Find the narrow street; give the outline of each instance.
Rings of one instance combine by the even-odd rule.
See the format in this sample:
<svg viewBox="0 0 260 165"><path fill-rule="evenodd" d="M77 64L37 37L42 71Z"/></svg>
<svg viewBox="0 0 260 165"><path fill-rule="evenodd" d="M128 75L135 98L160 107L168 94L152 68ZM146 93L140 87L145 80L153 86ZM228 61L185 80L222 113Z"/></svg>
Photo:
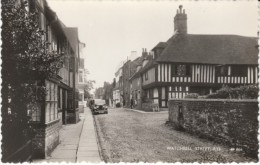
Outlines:
<svg viewBox="0 0 260 165"><path fill-rule="evenodd" d="M168 117L168 112L152 113L141 113L136 111L128 110L121 108L109 109L108 115L95 115L95 119L97 126L102 155L105 162L142 162L207 162L242 162L253 161L252 159L246 158L240 153L236 153L228 148L214 143L207 140L192 136L186 133L177 131L170 127L165 125Z"/></svg>

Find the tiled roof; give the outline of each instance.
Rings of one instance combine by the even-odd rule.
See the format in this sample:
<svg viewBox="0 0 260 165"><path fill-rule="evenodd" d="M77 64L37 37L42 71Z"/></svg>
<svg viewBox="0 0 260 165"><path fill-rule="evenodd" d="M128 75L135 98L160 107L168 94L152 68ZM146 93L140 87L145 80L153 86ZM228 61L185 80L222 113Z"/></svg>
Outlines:
<svg viewBox="0 0 260 165"><path fill-rule="evenodd" d="M149 55L145 58L148 60L147 64L138 71L139 72L134 73L132 77L130 77L130 80L135 78L139 76L140 76L141 73L147 69L152 65L156 62L155 61L152 56L153 55ZM142 64L142 60L140 64L141 66Z"/></svg>
<svg viewBox="0 0 260 165"><path fill-rule="evenodd" d="M165 48L167 46L167 42L159 42L152 50L156 49L157 48Z"/></svg>
<svg viewBox="0 0 260 165"><path fill-rule="evenodd" d="M158 56L157 62L174 62L197 63L220 64L258 64L258 53L257 38L251 37L246 37L234 35L200 35L188 34L186 35L175 35L167 41L168 45L163 51L159 58Z"/></svg>

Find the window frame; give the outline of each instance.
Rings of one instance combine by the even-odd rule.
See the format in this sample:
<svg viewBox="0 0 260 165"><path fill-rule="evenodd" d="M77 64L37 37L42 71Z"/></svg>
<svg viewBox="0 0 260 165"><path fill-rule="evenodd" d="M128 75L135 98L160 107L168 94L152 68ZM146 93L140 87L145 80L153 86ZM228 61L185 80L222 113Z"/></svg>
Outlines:
<svg viewBox="0 0 260 165"><path fill-rule="evenodd" d="M48 123L49 123L58 119L58 93L59 95L58 89L58 85L56 83L49 80L45 80L45 81L46 88L49 88L46 95L45 104L45 121L43 122Z"/></svg>
<svg viewBox="0 0 260 165"><path fill-rule="evenodd" d="M247 73L248 71L247 68L249 67L245 66L233 65L231 67L231 76L242 77L247 77Z"/></svg>
<svg viewBox="0 0 260 165"><path fill-rule="evenodd" d="M177 77L191 76L192 71L191 70L191 66L188 64L172 64L171 67L171 76L174 77L179 76ZM183 67L183 71L184 70L182 74L180 74L178 73L178 69L180 69L180 67Z"/></svg>

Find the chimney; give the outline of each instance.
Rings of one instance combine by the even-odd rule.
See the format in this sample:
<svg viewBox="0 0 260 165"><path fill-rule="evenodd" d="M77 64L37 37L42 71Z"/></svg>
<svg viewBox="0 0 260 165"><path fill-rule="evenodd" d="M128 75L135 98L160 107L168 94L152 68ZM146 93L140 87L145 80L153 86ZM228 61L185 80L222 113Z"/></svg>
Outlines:
<svg viewBox="0 0 260 165"><path fill-rule="evenodd" d="M187 34L187 16L184 9L182 11L183 6L181 5L180 5L178 10L177 8L177 13L174 18L174 32L178 34Z"/></svg>
<svg viewBox="0 0 260 165"><path fill-rule="evenodd" d="M142 56L145 57L148 55L146 48L143 48Z"/></svg>

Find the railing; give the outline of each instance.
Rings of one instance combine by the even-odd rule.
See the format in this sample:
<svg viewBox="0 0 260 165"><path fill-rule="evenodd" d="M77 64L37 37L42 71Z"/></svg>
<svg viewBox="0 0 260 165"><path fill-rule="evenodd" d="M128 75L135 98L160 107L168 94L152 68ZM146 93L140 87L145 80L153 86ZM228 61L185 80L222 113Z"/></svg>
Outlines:
<svg viewBox="0 0 260 165"><path fill-rule="evenodd" d="M15 163L20 162L31 162L32 158L32 142L30 139L26 144L21 147L15 152L9 156L5 158L2 158L2 162L11 162Z"/></svg>

